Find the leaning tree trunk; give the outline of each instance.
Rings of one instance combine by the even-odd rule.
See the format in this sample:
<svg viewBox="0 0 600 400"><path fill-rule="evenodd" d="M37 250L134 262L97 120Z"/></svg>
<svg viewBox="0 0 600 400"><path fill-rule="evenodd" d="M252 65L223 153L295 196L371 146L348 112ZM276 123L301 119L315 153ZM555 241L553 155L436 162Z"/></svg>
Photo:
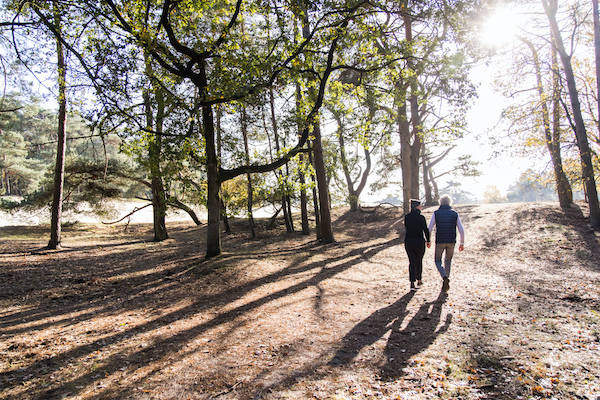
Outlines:
<svg viewBox="0 0 600 400"><path fill-rule="evenodd" d="M58 84L58 102L59 106L58 115L57 140L57 147L56 162L54 172L53 199L51 209L51 216L50 239L48 244L48 248L53 249L60 247L61 241L61 224L64 178L64 173L66 146L66 65L63 46L61 40L56 38L57 58ZM55 28L60 34L62 27L60 13L57 2L54 1Z"/></svg>
<svg viewBox="0 0 600 400"><path fill-rule="evenodd" d="M549 147L554 168L558 196L561 208L565 210L572 206L573 201L573 197L571 185L563 168L561 152L561 143L560 139L561 135L560 124L561 114L560 95L560 81L558 64L556 47L552 44L552 67L554 71L553 78L553 93L552 97L553 111L553 129L551 139L546 135L547 141L552 144Z"/></svg>
<svg viewBox="0 0 600 400"><path fill-rule="evenodd" d="M560 148L559 131L560 127L559 88L558 69L555 46L552 46L552 67L554 72L553 79L553 93L552 97L553 111L553 133L551 126L549 109L547 103L547 97L544 91L542 77L541 66L537 50L531 42L523 38L521 39L529 48L531 52L536 76L537 88L538 93L542 110L542 121L544 129L545 140L553 165L555 176L555 181L560 205L563 210L568 209L572 203L572 195L571 188L563 169Z"/></svg>
<svg viewBox="0 0 600 400"><path fill-rule="evenodd" d="M552 31L554 42L562 63L567 84L572 111L575 122L577 144L579 149L582 168L582 176L588 197L588 203L590 211L590 223L596 229L600 229L600 207L596 185L588 138L583 118L574 74L571 62L571 56L566 52L556 18L557 6L557 0L542 0L543 5Z"/></svg>
<svg viewBox="0 0 600 400"><path fill-rule="evenodd" d="M286 187L288 176L285 177L285 182L281 181L279 186L281 193L281 198L282 208L286 230L289 233L294 231L293 224L289 210L287 206L287 187ZM275 145L275 147L278 157L280 150L278 128L275 111L275 104L273 89L271 86L269 93L269 101L270 105L271 121L273 129ZM279 180L281 180L280 174L275 173ZM287 169L287 162L286 167Z"/></svg>
<svg viewBox="0 0 600 400"><path fill-rule="evenodd" d="M186 204L175 198L169 198L168 200L168 204L173 207L178 208L186 212L197 226L201 225L201 222L194 210Z"/></svg>
<svg viewBox="0 0 600 400"><path fill-rule="evenodd" d="M247 179L247 213L250 233L252 238L256 237L255 225L253 217L253 187L252 183L251 174L247 173L246 175ZM247 124L247 116L245 106L242 106L241 115L241 129L244 143L245 157L246 165L250 165L250 160L248 139Z"/></svg>
<svg viewBox="0 0 600 400"><path fill-rule="evenodd" d="M597 96L600 96L600 22L599 13L598 0L592 0L593 10L593 19L594 37L595 59L596 82L597 90ZM600 100L597 103L598 110L597 119L597 127L600 135Z"/></svg>

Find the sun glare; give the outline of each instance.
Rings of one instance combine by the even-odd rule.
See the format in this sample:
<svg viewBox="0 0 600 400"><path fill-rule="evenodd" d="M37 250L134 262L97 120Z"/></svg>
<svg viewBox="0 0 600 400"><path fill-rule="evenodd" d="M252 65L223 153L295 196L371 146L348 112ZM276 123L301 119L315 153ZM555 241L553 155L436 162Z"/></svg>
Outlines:
<svg viewBox="0 0 600 400"><path fill-rule="evenodd" d="M522 17L513 10L507 7L497 9L492 13L482 22L480 33L480 40L485 46L492 47L502 47L514 41L519 31Z"/></svg>

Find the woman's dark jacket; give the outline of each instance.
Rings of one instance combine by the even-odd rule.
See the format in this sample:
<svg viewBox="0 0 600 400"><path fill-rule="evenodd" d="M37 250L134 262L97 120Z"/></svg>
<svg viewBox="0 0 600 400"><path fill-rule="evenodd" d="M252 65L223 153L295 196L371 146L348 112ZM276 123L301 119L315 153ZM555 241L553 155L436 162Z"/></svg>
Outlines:
<svg viewBox="0 0 600 400"><path fill-rule="evenodd" d="M405 241L410 241L423 240L425 235L426 242L430 242L430 233L425 220L424 216L422 216L420 210L414 208L409 214L405 215L404 222L406 228Z"/></svg>

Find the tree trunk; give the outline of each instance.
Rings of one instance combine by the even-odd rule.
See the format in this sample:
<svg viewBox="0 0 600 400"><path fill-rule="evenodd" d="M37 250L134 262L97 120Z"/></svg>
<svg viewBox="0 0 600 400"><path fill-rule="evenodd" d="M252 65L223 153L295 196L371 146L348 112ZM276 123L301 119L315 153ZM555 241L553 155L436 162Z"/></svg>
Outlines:
<svg viewBox="0 0 600 400"><path fill-rule="evenodd" d="M309 222L308 217L308 212L306 186L305 176L304 171L302 166L298 172L300 184L300 202L301 220L301 224L302 234L306 235L310 234ZM304 166L305 162L305 154L299 154L299 161L300 165Z"/></svg>
<svg viewBox="0 0 600 400"><path fill-rule="evenodd" d="M210 258L221 254L220 231L220 222L221 214L220 210L221 200L220 193L221 179L219 169L219 160L217 156L215 141L215 133L212 105L204 105L202 109L203 134L205 143L206 171L207 175L207 204L208 224L206 234L206 258ZM206 66L204 60L199 66L199 81L197 85L201 96L206 96L206 88L208 84L206 73Z"/></svg>
<svg viewBox="0 0 600 400"><path fill-rule="evenodd" d="M320 220L320 241L324 243L330 243L334 241L333 231L331 221L329 198L329 193L327 181L327 176L322 146L320 123L320 119L316 118L313 130L313 145L314 165L318 191ZM308 16L308 12L305 8L303 15L302 24L302 35L304 39L308 39L310 34Z"/></svg>
<svg viewBox="0 0 600 400"><path fill-rule="evenodd" d="M420 199L419 188L419 167L420 153L423 145L422 130L418 100L418 84L415 66L414 57L408 58L408 64L413 73L412 77L409 77L410 95L409 99L412 128L411 137L412 135L412 143L410 146L411 155L410 160L411 165L410 172L411 185L410 186L410 194L411 198ZM405 30L406 41L412 46L414 45L412 31L412 17L408 14L403 15Z"/></svg>
<svg viewBox="0 0 600 400"><path fill-rule="evenodd" d="M287 161L285 164L285 190L284 192L285 200L288 212L290 226L291 232L295 231L293 220L292 207L292 202L291 197L289 192L290 188L288 187L289 177L290 176L289 171L289 164ZM283 147L287 146L285 140L283 140Z"/></svg>
<svg viewBox="0 0 600 400"><path fill-rule="evenodd" d="M294 231L293 224L289 210L287 206L287 188L283 181L280 186L281 195L282 209L284 216L284 220L287 232L289 233ZM279 140L278 130L278 126L276 118L275 109L273 88L271 86L269 93L269 101L270 105L271 121L273 129L274 134L275 148L277 152L277 156L279 156L280 149ZM280 174L276 174L279 180L281 180ZM287 183L287 175L285 179Z"/></svg>
<svg viewBox="0 0 600 400"><path fill-rule="evenodd" d="M221 118L222 112L221 105L216 105L216 131L217 149L218 165L221 166L222 152L222 141ZM224 224L226 234L227 233L231 233L231 228L228 219L227 210L221 194L219 195L220 207L220 217Z"/></svg>
<svg viewBox="0 0 600 400"><path fill-rule="evenodd" d="M568 89L571 106L576 129L576 137L581 159L582 171L582 176L588 197L588 203L590 211L590 223L596 229L600 229L600 208L589 144L586 130L583 118L575 79L569 54L565 50L561 34L556 20L557 4L557 0L541 0L550 24L553 35L553 40L562 62Z"/></svg>
<svg viewBox="0 0 600 400"><path fill-rule="evenodd" d="M190 217L196 225L201 225L201 222L193 209L177 199L173 198L169 198L168 200L168 204L172 206L180 209L186 212Z"/></svg>
<svg viewBox="0 0 600 400"><path fill-rule="evenodd" d="M154 241L161 241L167 239L168 235L165 222L167 207L167 203L160 165L162 138L162 132L164 117L164 99L162 89L156 87L152 81L149 88L143 90L143 98L145 111L146 127L149 136L148 151L148 163L151 179L151 184L152 200ZM146 54L145 58L147 79L153 80L153 72L150 58ZM156 107L156 119L154 119L151 92L154 91Z"/></svg>
<svg viewBox="0 0 600 400"><path fill-rule="evenodd" d="M252 238L256 237L255 225L253 217L253 187L252 183L251 174L246 174L247 180L247 214L249 226L250 233ZM250 160L248 138L247 126L248 124L247 119L247 115L246 111L245 106L242 106L241 115L241 128L244 144L246 165L250 165Z"/></svg>
<svg viewBox="0 0 600 400"><path fill-rule="evenodd" d="M562 167L562 161L560 149L560 110L559 97L560 95L558 69L555 46L552 46L552 67L554 71L553 80L553 93L552 97L553 111L553 126L551 130L550 114L547 102L547 97L544 91L542 77L541 66L538 53L533 43L525 39L521 39L527 44L531 52L536 76L537 88L538 93L542 110L542 121L544 128L545 140L553 165L555 176L555 181L560 205L563 210L568 209L572 203L572 194L570 185Z"/></svg>
<svg viewBox="0 0 600 400"><path fill-rule="evenodd" d="M51 216L50 239L48 245L48 249L55 249L60 247L61 243L61 225L64 177L64 173L66 146L66 65L64 51L61 41L57 37L56 41L57 57L58 87L58 102L59 106L58 115L57 140L57 147L56 162L54 172L53 199L51 209ZM62 28L60 11L58 7L58 1L53 1L55 26L59 34Z"/></svg>
<svg viewBox="0 0 600 400"><path fill-rule="evenodd" d="M342 119L340 115L334 111L332 111L334 118L337 122L338 126L337 134L338 138L339 147L341 164L344 175L346 181L348 193L348 200L350 207L350 211L358 211L358 197L356 192L354 188L354 183L351 176L350 170L346 156L345 146L345 142L343 134L344 130L344 127Z"/></svg>
<svg viewBox="0 0 600 400"><path fill-rule="evenodd" d="M597 92L597 96L600 96L600 26L598 0L592 0L593 10L593 19L594 37L595 59L596 80ZM598 118L597 125L598 130L600 135L600 101L597 102L598 111L597 118Z"/></svg>
<svg viewBox="0 0 600 400"><path fill-rule="evenodd" d="M221 254L220 237L220 205L221 201L220 196L220 185L218 161L216 155L212 106L202 106L203 120L203 130L205 142L206 163L207 171L207 205L208 221L206 243L206 258L210 258Z"/></svg>
<svg viewBox="0 0 600 400"><path fill-rule="evenodd" d="M167 203L162 174L160 166L162 138L162 134L164 115L164 101L163 94L161 89L155 89L157 109L155 127L156 133L154 138L150 145L150 165L152 180L152 195L153 205L154 227L154 241L161 241L168 238L165 217L166 219Z"/></svg>
<svg viewBox="0 0 600 400"><path fill-rule="evenodd" d="M222 197L219 198L221 209L221 220L223 221L225 229L225 233L231 233L231 229L230 224L228 219L227 210L226 206L222 198Z"/></svg>
<svg viewBox="0 0 600 400"><path fill-rule="evenodd" d="M425 149L423 149L421 158L422 158L423 183L424 187L425 201L425 205L428 206L434 205L432 193L432 189L429 177L430 176L429 172L428 161L425 153Z"/></svg>
<svg viewBox="0 0 600 400"><path fill-rule="evenodd" d="M313 207L315 219L315 227L317 238L319 241L321 237L320 219L319 202L318 204L317 186L315 176L311 174L312 185L312 189ZM314 160L311 151L309 154L309 161L314 170Z"/></svg>
<svg viewBox="0 0 600 400"><path fill-rule="evenodd" d="M403 198L403 210L406 215L410 210L410 202L412 190L412 169L410 139L410 126L408 121L405 89L401 87L399 95L397 122L400 139L401 153L402 184Z"/></svg>
<svg viewBox="0 0 600 400"><path fill-rule="evenodd" d="M546 134L547 140L552 143L549 146L554 169L558 196L560 205L563 210L567 210L573 204L573 197L571 185L563 168L561 152L561 139L560 121L561 117L560 90L560 81L556 47L552 45L552 67L554 71L553 78L553 92L552 96L553 114L553 128L551 141Z"/></svg>
<svg viewBox="0 0 600 400"><path fill-rule="evenodd" d="M324 243L330 243L334 242L334 239L331 220L329 198L329 194L327 182L326 170L323 152L321 142L321 131L318 121L313 130L314 139L313 146L315 173L317 182L319 203L320 219L320 229L321 235L320 240Z"/></svg>
<svg viewBox="0 0 600 400"><path fill-rule="evenodd" d="M428 168L429 180L432 184L433 188L433 200L432 205L435 205L439 200L440 194L439 196L439 191L437 183L433 175L432 167L429 164Z"/></svg>

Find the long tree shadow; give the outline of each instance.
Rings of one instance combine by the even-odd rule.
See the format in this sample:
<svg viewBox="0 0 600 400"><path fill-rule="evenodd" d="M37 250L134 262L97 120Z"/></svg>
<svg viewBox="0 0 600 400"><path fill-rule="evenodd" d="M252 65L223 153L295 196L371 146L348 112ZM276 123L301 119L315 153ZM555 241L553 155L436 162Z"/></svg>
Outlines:
<svg viewBox="0 0 600 400"><path fill-rule="evenodd" d="M141 360L173 354L174 349L180 349L188 342L210 329L235 320L242 315L272 301L298 292L319 283L340 273L387 248L398 244L398 239L393 239L388 241L356 248L338 256L302 265L307 258L303 256L284 269L277 272L231 289L218 295L203 296L184 308L163 315L145 323L87 344L75 347L54 356L38 361L19 371L8 371L0 376L10 381L27 376L31 378L54 372L69 363L101 348L121 342L129 338L196 315L203 310L216 304L229 304L256 288L294 274L320 268L314 275L291 286L216 315L215 317L174 335L156 341L153 345L130 354L119 352L108 357L102 362L102 366L91 372L54 386L51 390L38 391L37 398L51 398L94 380L96 376L104 376L112 374L122 366L124 361L139 365Z"/></svg>
<svg viewBox="0 0 600 400"><path fill-rule="evenodd" d="M160 251L150 253L148 248L136 249L129 249L105 255L98 264L96 254L75 256L50 268L43 261L24 272L16 272L9 266L0 270L0 278L9 285L1 285L0 298L14 298L40 292L56 293L66 286L70 289L82 288L76 295L55 296L51 299L17 311L0 315L0 331L4 334L13 334L43 329L54 325L78 322L112 311L117 307L122 311L137 307L148 296L147 292L161 286L161 303L165 305L178 299L169 295L177 296L180 274L193 270L195 276L187 278L194 279L203 278L224 265L248 258L269 256L282 257L305 252L316 248L317 244L313 242L272 250L250 251L250 248L243 247L238 252L222 255L217 260L205 261L195 248L188 248L184 246L189 238L185 236L177 238L176 242L166 247L150 244L151 248ZM283 271L279 271L258 281L252 281L233 289L241 294L267 282L277 280ZM221 304L226 295L204 296L207 306ZM31 287L9 286L10 280L18 280L22 282L31 282ZM171 267L160 267L161 263L177 257L178 263ZM87 266L74 274L72 270L74 265ZM111 259L128 261L110 265ZM111 248L117 245L101 245L93 247ZM96 265L97 269L89 271L88 264ZM99 284L94 282L99 278L106 281ZM123 278L118 278L121 273L125 274ZM156 271L149 271L158 267Z"/></svg>
<svg viewBox="0 0 600 400"><path fill-rule="evenodd" d="M378 310L362 321L346 334L342 340L342 345L328 364L332 366L338 366L350 363L360 352L364 348L374 343L385 335L389 331L391 331L384 351L387 361L381 368L381 377L393 379L402 375L402 369L410 358L429 347L438 336L446 331L451 323L452 315L448 314L444 325L436 330L440 320L442 307L447 297L446 292L441 292L436 300L421 305L418 311L408 323L405 328L401 330L407 311L407 307L415 292L411 291L392 304L388 306Z"/></svg>
<svg viewBox="0 0 600 400"><path fill-rule="evenodd" d="M387 359L386 363L381 369L381 377L385 379L395 379L403 374L403 369L407 364L409 359L413 356L420 353L429 347L439 335L444 333L448 329L452 319L452 314L448 314L444 323L441 327L437 328L440 322L442 307L447 298L446 292L441 291L437 299L431 302L421 305L418 311L408 323L404 329L402 329L402 320L398 319L393 323L388 341L384 352Z"/></svg>

